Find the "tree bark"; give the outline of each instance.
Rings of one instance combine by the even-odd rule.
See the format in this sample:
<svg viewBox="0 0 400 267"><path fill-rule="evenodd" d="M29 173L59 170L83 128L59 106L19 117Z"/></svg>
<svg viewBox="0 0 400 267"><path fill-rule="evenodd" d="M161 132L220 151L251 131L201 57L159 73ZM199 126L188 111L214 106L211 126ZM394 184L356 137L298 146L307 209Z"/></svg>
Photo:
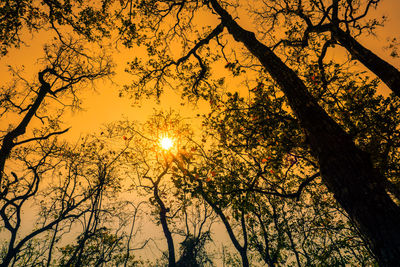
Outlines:
<svg viewBox="0 0 400 267"><path fill-rule="evenodd" d="M295 113L306 132L312 150L319 163L322 180L343 208L349 215L351 219L366 240L381 266L396 266L400 257L400 209L387 194L384 187L384 178L373 168L372 163L368 155L357 148L351 138L318 104L308 91L304 84L294 71L284 64L269 48L258 41L253 33L245 30L236 23L227 11L222 8L216 0L210 0L213 9L219 15L222 22L236 41L241 42L259 61L281 88L288 99L289 104Z"/></svg>
<svg viewBox="0 0 400 267"><path fill-rule="evenodd" d="M400 97L400 72L393 66L384 60L379 57L371 51L363 46L357 41L349 34L337 27L334 27L331 32L332 32L334 38L350 53L353 58L358 60L366 67L376 75L393 91L396 96Z"/></svg>

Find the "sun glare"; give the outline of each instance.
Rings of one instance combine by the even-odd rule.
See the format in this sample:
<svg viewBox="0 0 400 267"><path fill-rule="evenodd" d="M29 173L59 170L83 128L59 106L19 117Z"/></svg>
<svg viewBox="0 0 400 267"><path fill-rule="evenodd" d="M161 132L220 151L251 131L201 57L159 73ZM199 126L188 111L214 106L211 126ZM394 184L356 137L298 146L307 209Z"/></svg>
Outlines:
<svg viewBox="0 0 400 267"><path fill-rule="evenodd" d="M172 148L173 144L173 140L171 138L167 137L162 137L160 140L160 144L162 148L162 149L166 150L170 150L168 149Z"/></svg>

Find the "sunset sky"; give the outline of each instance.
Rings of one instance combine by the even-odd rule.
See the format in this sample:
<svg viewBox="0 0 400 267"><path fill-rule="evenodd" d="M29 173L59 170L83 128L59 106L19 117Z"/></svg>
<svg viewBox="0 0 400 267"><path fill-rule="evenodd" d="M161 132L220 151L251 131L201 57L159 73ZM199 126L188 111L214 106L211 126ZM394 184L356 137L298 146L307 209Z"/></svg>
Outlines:
<svg viewBox="0 0 400 267"><path fill-rule="evenodd" d="M192 104L183 106L179 105L186 102L180 99L180 92L169 91L161 97L161 101L157 104L154 98L140 101L140 105L134 105L132 100L119 97L119 91L122 86L130 83L131 76L124 72L127 61L131 60L133 56L139 53L143 54L143 50L132 49L128 50L119 45L117 49L113 48L111 50L116 66L116 75L111 78L112 82L108 80L101 81L97 81L95 85L95 92L91 91L87 92L82 98L82 106L84 110L70 114L70 119L64 118L67 126L73 127L65 137L74 139L78 137L82 134L98 131L102 124L125 118L143 121L152 114L154 109L162 109L167 110L171 109L178 110L186 116L189 114L194 115L199 111L207 111L209 107L204 101L200 101L197 106ZM23 36L26 45L22 45L20 49L11 49L8 55L0 59L0 75L3 84L7 83L10 79L10 75L7 71L7 66L10 65L15 68L25 68L25 78L33 80L37 77L37 72L40 71L36 62L43 54L42 48L46 41L51 41L54 35L47 32L42 31L34 34L25 33ZM389 51L384 49L388 44L388 38L396 38L400 41L400 16L397 14L400 9L400 1L396 0L384 0L379 5L376 11L371 12L370 17L387 16L387 21L384 27L381 27L376 30L376 36L364 36L360 40L362 44L395 66L400 68L400 60L389 56ZM335 48L335 50L331 49L332 57L336 58L343 56L343 50L339 48ZM239 20L242 26L251 28L252 24L248 21ZM212 20L207 23L213 24L216 23L215 18L204 18ZM3 126L9 122L2 121L0 124ZM381 88L386 88L383 84Z"/></svg>
<svg viewBox="0 0 400 267"><path fill-rule="evenodd" d="M147 202L147 210L143 211L143 214L147 213L141 219L144 226L143 229L158 238L154 242L153 246L158 248L158 243L165 252L167 245L164 239L168 239L167 235L163 236L158 220L162 215L162 210L165 211L165 205L161 204L154 199L160 200L163 196L156 196L157 187L159 183L165 186L160 191L164 190L163 195L171 194L174 196L165 201L171 201L166 203L172 207L177 206L175 215L170 217L173 218L185 204L181 204L187 200L186 197L198 200L205 206L209 204L210 210L214 210L214 217L222 216L215 211L215 207L207 201L205 194L213 194L212 197L215 197L215 202L228 212L230 212L230 217L235 219L235 223L244 228L253 226L245 226L245 220L250 225L256 221L256 216L264 228L261 217L267 214L268 220L273 221L277 226L276 219L275 205L270 200L276 197L291 201L296 197L298 202L295 203L294 206L298 204L299 210L304 208L311 210L322 203L326 209L330 208L336 212L349 212L344 208L343 211L339 208L339 204L343 204L336 198L338 194L332 188L336 186L342 190L340 183L348 184L356 189L356 186L341 177L346 177L346 175L341 175L347 171L350 177L353 173L351 171L357 169L360 165L369 167L363 170L376 170L381 167L360 152L364 149L371 154L379 154L373 145L377 146L385 145L392 150L390 137L388 142L384 136L386 132L369 135L368 128L379 120L380 117L370 116L374 118L365 123L366 127L357 125L358 122L360 125L365 122L356 116L360 115L361 118L364 114L363 112L368 109L368 112L374 114L375 110L372 109L381 105L380 99L378 104L372 104L361 111L363 107L358 109L355 115L352 113L351 105L355 103L366 102L368 97L372 98L367 100L373 102L373 96L365 95L377 87L373 82L368 83L366 80L348 78L350 75L356 75L352 72L346 77L349 64L340 69L340 79L332 79L328 89L328 82L318 84L316 76L321 73L315 74L318 64L315 61L317 48L307 54L302 62L301 52L292 57L300 63L292 68L299 67L293 71L287 68L284 63L272 60L266 56L268 49L258 49L263 46L247 44L247 48L252 47L244 52L240 49L244 47L242 44L234 41L234 38L240 39L231 32L220 38L230 44L226 46L235 51L226 57L222 47L218 54L209 53L217 58L215 61L210 60L211 63L208 62L213 76L206 81L214 84L211 85L224 92L239 92L240 95L244 97L243 103L240 99L231 102L224 102L225 98L217 104L211 99L208 101L201 99L197 103L189 102L181 97L181 91L173 90L174 86L178 87L178 81L169 82L172 88L166 89L158 101L155 97L143 98L136 101L125 94L120 94L124 86L132 84L133 76L127 72L129 61L133 60L136 56L148 59L147 51L142 47L127 48L117 42L116 32L110 40L105 38L104 43L86 44L89 48L88 50L98 56L100 53L100 46L104 47L114 63L115 76L97 80L79 96L81 110L71 110L65 107L66 113L59 117L64 122L60 128L63 129L70 128L68 132L59 136L56 140L67 141L67 142L60 142L60 149L51 156L57 159L53 162L60 161L56 163L51 162L49 165L54 164L44 176L50 180L40 181L43 184L43 188L51 187L52 179L71 179L72 175L65 175L69 170L67 169L68 160L79 162L76 159L81 156L97 170L90 173L91 168L86 166L86 162L82 166L82 170L86 170L86 173L84 171L77 176L81 175L83 180L87 178L88 188L92 185L90 180L93 175L95 181L93 184L103 182L107 179L95 172L104 166L104 177L114 176L108 180L115 179L115 185L121 186L117 189L105 184L103 190L115 190L109 194L112 195L109 199L126 200L128 202L132 199L138 202L143 200L143 203ZM40 60L44 55L43 48L46 44L59 41L53 31L40 30L39 32L30 33L26 31L22 32L22 40L24 41L20 48L10 48L9 54L0 58L0 85L5 88L10 84L12 89L12 82L14 78L8 70L10 67L20 73L20 76L29 81L38 83L38 72L42 71L45 67ZM357 41L400 70L400 0L382 0L377 9L370 12L368 18L380 18L384 15L387 19L384 27L376 28L375 35L363 34ZM23 161L28 157L34 155L32 161L36 160L33 149L42 148L46 146L41 144L43 139L52 140L54 131L59 130L57 127L51 128L53 122L58 120L43 120L41 123L40 119L33 117L27 132L13 136L9 150L1 155L6 155L2 158L4 163L7 160L7 179L10 177L15 177L15 184L7 182L19 190L15 185L18 179L14 171L20 166L17 164L20 161L26 165L20 171L21 177L30 177L30 175L36 179L37 176L36 170L30 166L28 161ZM146 122L157 110L170 111L173 110L180 114L177 119L168 125L174 125L171 127L172 134L168 133L168 130L159 135L160 127L156 127L157 123L152 124L136 124L131 127L124 128L123 124L114 124L109 136L105 136L103 128L105 124L123 120L130 126L132 121ZM9 115L4 111L4 117L1 117L0 128L3 140L6 140L8 135L5 134L18 124L26 113L24 110L19 115L15 112ZM194 19L200 33L208 31L201 28L201 26L215 27L219 22L216 15L211 12L206 14L204 10L211 11L205 7L196 11L201 14ZM39 111L47 112L45 114L55 115L53 113L55 110L64 110L62 103L57 103L61 98L53 97L48 93L41 104ZM247 60L253 64L244 75L233 75L233 71L229 70L229 65L235 57L244 62ZM237 22L245 28L261 35L261 30L254 27L261 27L260 24L253 23L249 17L251 15L234 14L237 15ZM334 59L335 63L346 61L347 51L338 45L330 49L325 59ZM215 226L217 239L213 245L223 247L224 242L230 240L222 222L226 222L222 219ZM161 44L159 47L166 46L172 56L176 56L176 59L181 56L179 53L183 51L182 44L186 42L193 44L194 40L189 40L194 34L185 40L185 38L176 38L183 42L178 44ZM25 226L28 225L27 229L30 231L33 226L29 216L36 216L39 209L45 205L34 203L35 200L28 200L32 202L32 210L28 204L24 214L28 220L24 220ZM25 97L28 99L24 104L36 98L37 94L34 91L22 86L14 91L23 93L16 97L19 101ZM270 197L269 204L260 197L257 201L260 201L265 209L256 211L253 209L250 194L259 194L263 197ZM182 73L185 74L179 77L185 77L181 79L189 83L196 79L189 75L193 74L195 67L189 66L192 62L186 62L187 66L182 67ZM216 112L211 115L208 122L208 130L201 130L201 121L203 118L197 114L203 115L209 113L212 106L215 107ZM345 121L347 115L357 122L355 128L359 127L363 135L365 130L365 139L364 136L361 137L350 132L354 129L347 125L353 123ZM361 178L369 177L376 174L374 171L365 171L365 177L363 172L354 172L355 180L361 184L367 180L358 179ZM399 55L397 58L390 56L391 51L388 48L391 40L397 39ZM44 134L38 140L30 140L34 133L32 131L49 127ZM331 176L336 178L331 180L338 183L327 183L323 172L328 169L323 167L328 166L331 168L328 170L335 174ZM383 82L378 87L378 93L387 96L391 90ZM275 51L289 67L296 64L287 59L293 58L282 58L287 55L293 55L286 51L287 54ZM393 156L399 149L393 145L395 151L387 152L386 163L388 165L390 160L396 160L397 155ZM362 70L367 73L366 76L374 77L374 75L360 63L354 63L356 70ZM302 202L299 201L302 188L311 188ZM270 60L276 63L274 67L280 70L274 74L268 69ZM39 144L31 150L24 150L25 143L33 142ZM242 209L243 205L237 203L250 203L249 206L252 206L246 211L248 216L245 218L245 208ZM286 214L286 202L281 201L283 218ZM278 34L284 30L290 23L278 26ZM83 59L83 61L79 61L79 66L89 66L85 64L84 60L88 58L80 56L76 58ZM11 150L15 155L21 151L27 154L18 158L18 155L12 158ZM345 161L353 155L363 155L362 157L352 157L356 163ZM357 95L351 94L360 88L368 89ZM188 181L195 189L186 189L184 183ZM46 147L38 155L41 153L45 154L43 157L43 162L47 161ZM186 143L181 147L179 137L183 136ZM322 92L316 102L312 95L317 93ZM349 88L344 89L343 82L349 80ZM389 110L389 104L379 111L383 113ZM273 217L267 208L274 206ZM241 116L241 112L246 113L238 124L238 117ZM176 240L182 241L183 235L176 235ZM336 92L331 95L329 90L335 86ZM259 60L255 63L248 59L258 57ZM370 179L365 188L377 180ZM206 52L203 51L199 52L200 56L205 58ZM211 188L214 186L219 192L207 189L208 185ZM269 74L275 81L270 80L264 83L263 79L268 80ZM393 116L389 119L397 118L391 114L395 114L387 112L389 115L385 113L385 116ZM373 143L370 148L361 141ZM149 253L145 256L151 258L149 250L138 253ZM67 150L83 150L75 154ZM363 206L365 202L355 201L357 205ZM230 95L221 93L219 96L229 98ZM315 40L318 40L318 46L322 43L319 35ZM341 170L342 172L336 170L340 168L333 168L336 166L344 166ZM379 173L372 178L385 177ZM376 187L386 193L384 186ZM175 135L176 129L185 129ZM253 190L256 189L271 190L269 192ZM240 238L247 235L239 231ZM271 96L276 98L269 103L269 97ZM313 201L312 197L316 196L317 201L310 204ZM21 147L21 150L12 150L14 147ZM238 205L242 213L239 219ZM61 170L61 165L65 163L65 169ZM114 3L117 5L121 4L122 7L123 1ZM45 104L50 103L45 101L52 101L48 108ZM121 164L116 167L114 175L114 164ZM260 36L259 39L264 38L263 40L267 41L265 36ZM282 90L276 90L278 83ZM52 77L60 77L51 72ZM66 193L69 189L69 184L65 188ZM285 79L289 77L296 77L297 79ZM313 143L308 140L314 136ZM118 190L127 189L120 194ZM348 143L353 145L347 150ZM224 21L224 27L230 24ZM254 51L263 51L257 55ZM360 198L365 195L360 194L356 196ZM166 66L170 67L175 65L172 63ZM40 87L43 93L45 86ZM331 145L337 141L339 145ZM70 147L66 143L75 144ZM291 226L286 222L288 230ZM310 90L313 93L309 94L306 90ZM303 70L309 74L300 73ZM338 107L343 104L343 110ZM332 222L336 223L334 215ZM160 215L155 219L154 214ZM281 233L278 226L276 231ZM28 142L22 141L23 139L28 139ZM207 192L203 191L203 184ZM143 235L148 239L150 235ZM72 95L64 96L66 99ZM218 189L219 183L223 185ZM6 203L8 200L0 199ZM322 104L317 102L327 101ZM349 153L342 157L341 154ZM349 197L349 202L354 200ZM236 57L236 51L240 56ZM288 73L293 73L293 76L290 76ZM218 78L226 78L226 81ZM336 127L324 127L325 125ZM93 134L86 139L84 137ZM46 199L47 195L41 195ZM75 188L72 191L71 195L73 195ZM244 13L248 11L243 8ZM17 111L19 107L14 106ZM83 193L78 197L86 195ZM65 200L61 198L60 203ZM362 213L355 209L360 215ZM343 228L345 232L349 229ZM257 84L253 87L250 84ZM53 103L57 108L52 107ZM380 144L380 137L383 141ZM164 215L171 210L164 212ZM179 46L176 50L174 46ZM179 120L183 118L183 123ZM191 124L186 128L186 124ZM388 177L388 182L392 177ZM346 195L349 191L341 195ZM179 203L174 198L179 199ZM303 220L301 224L306 224ZM280 245L277 240L278 248ZM213 49L212 42L210 46ZM329 68L335 68L329 65ZM287 92L293 89L293 92ZM25 94L28 91L28 97ZM292 108L293 111L287 111ZM257 120L262 117L263 120ZM374 137L378 140L376 143ZM387 156L393 152L393 155ZM330 156L333 155L333 161ZM54 173L51 173L54 167ZM207 208L204 208L207 214ZM303 95L304 99L300 100ZM398 141L397 138L393 143ZM323 162L324 166L319 163ZM148 210L151 209L153 214ZM65 30L64 26L61 30ZM311 51L312 49L303 51ZM228 144L232 140L232 144ZM368 141L361 140L363 138ZM238 199L236 203L235 197ZM325 81L321 78L320 81ZM91 140L91 143L86 140ZM311 179L310 176L315 176ZM153 181L158 179L158 182ZM299 191L294 191L295 188ZM293 211L293 214L298 211ZM254 216L249 219L249 216ZM0 227L0 232L3 231ZM230 25L234 24L232 21ZM338 31L336 27L336 34ZM198 67L199 65L192 65ZM222 81L221 83L215 81ZM392 112L390 105L390 112ZM369 149L373 152L367 151ZM389 161L387 158L391 157ZM108 167L111 169L110 173ZM283 193L276 193L276 192L283 192ZM290 193L290 192L297 192L297 193ZM257 212L261 214L258 216ZM348 230L356 232L355 230ZM324 134L318 135L323 132ZM99 142L102 140L104 143ZM391 170L388 166L387 169ZM339 183L338 180L342 179ZM319 189L322 193L318 192ZM183 196L180 200L179 197ZM267 85L270 82L271 85ZM107 142L105 140L109 138ZM220 171L220 177L218 171Z"/></svg>

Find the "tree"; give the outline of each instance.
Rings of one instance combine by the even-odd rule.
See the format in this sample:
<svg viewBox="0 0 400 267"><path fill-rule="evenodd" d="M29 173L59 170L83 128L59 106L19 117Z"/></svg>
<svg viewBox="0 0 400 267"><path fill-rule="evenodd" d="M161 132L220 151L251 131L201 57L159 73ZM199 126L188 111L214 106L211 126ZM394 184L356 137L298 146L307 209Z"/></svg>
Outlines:
<svg viewBox="0 0 400 267"><path fill-rule="evenodd" d="M359 265L371 263L372 259L368 255L362 241L357 236L357 231L349 226L348 220L336 206L327 192L319 186L319 173L306 145L294 117L283 108L284 97L273 96L274 84L266 83L251 90L255 96L251 101L229 93L224 99L217 103L213 111L205 117L205 131L211 144L203 143L198 144L197 154L191 164L182 168L181 178L186 187L198 197L206 199L220 217L241 257L243 266L249 265L248 255L261 257L269 266L294 264L303 265ZM364 96L364 100L368 104L368 98ZM360 92L368 91L359 88ZM254 255L254 250L260 254Z"/></svg>
<svg viewBox="0 0 400 267"><path fill-rule="evenodd" d="M294 118L284 107L284 97L274 95L274 85L269 82L251 89L251 102L234 94L230 94L215 106L215 110L205 119L211 130L210 134L218 141L208 153L213 155L210 159L226 171L217 175L226 177L217 188L213 195L220 194L239 197L246 192L254 192L247 204L242 203L238 207L249 207L249 212L257 218L249 232L255 232L257 221L262 229L253 236L253 240L264 235L264 245L257 240L255 248L268 250L262 254L267 264L279 260L280 264L286 265L285 256L290 255L297 256L300 265L365 264L364 259L356 259L355 254L365 255L365 251L353 252L349 240L362 243L358 238L354 239L356 232L351 233L347 227L347 220L331 202L329 194L322 189L315 186L319 179L318 169L298 126ZM362 120L358 117L348 117L353 121L345 126L359 125L350 131L357 132L355 139L366 147L377 141L379 134L370 131L384 132L385 126L380 130L365 127L360 121L366 121L369 116L364 114ZM361 88L353 87L363 96L355 96L352 92L352 100L358 101L358 97L367 105L378 100L364 93L372 88L367 87ZM342 107L353 114L354 108L346 104ZM275 228L278 233L276 248L274 239L275 231L269 230ZM398 120L394 117L385 115L382 107L383 116L389 119ZM338 77L342 85L347 84ZM318 240L326 240L322 243L318 244ZM346 261L351 259L356 261L351 263ZM256 202L259 209L253 208ZM303 240L301 232L306 236ZM342 247L346 241L348 246ZM294 199L301 202L293 203ZM365 136L376 138L372 140ZM377 159L381 156L377 153Z"/></svg>
<svg viewBox="0 0 400 267"><path fill-rule="evenodd" d="M144 247L146 243L133 247L136 236L134 230L139 207L119 199L122 188L119 170L121 166L121 158L127 147L123 146L118 148L109 143L109 139L104 137L90 136L83 139L78 144L70 145L64 144L54 156L54 160L41 168L52 166L47 173L43 172L41 176L40 190L31 197L38 208L37 212L31 211L29 215L33 217L35 228L26 237L22 237L13 250L5 250L6 253L3 258L3 265L7 267L7 260L11 259L13 264L33 265L42 264L48 266L55 264L66 266L76 265L83 266L102 265L106 263L121 264L139 264L132 252ZM25 226L18 229L18 233L27 230ZM30 248L35 243L40 244L40 248ZM71 241L76 237L76 243ZM39 254L36 258L31 256ZM100 242L101 246L97 246Z"/></svg>
<svg viewBox="0 0 400 267"><path fill-rule="evenodd" d="M384 24L376 19L372 19L367 22L361 21L368 16L372 8L376 8L380 1L373 0L363 1L343 1L339 0L325 1L320 0L316 1L291 1L283 0L264 4L256 13L262 20L272 22L271 30L275 30L273 22L278 20L277 18L281 13L289 23L296 23L298 19L302 22L295 26L295 29L287 31L287 38L279 41L275 46L276 47L280 44L292 46L304 47L313 42L313 34L319 34L330 33L331 37L327 36L319 45L322 47L321 60L322 61L329 47L338 44L346 49L350 54L352 58L358 60L366 67L375 74L398 96L400 96L400 72L393 66L368 49L358 42L354 36L358 36L367 31L372 32L378 26Z"/></svg>
<svg viewBox="0 0 400 267"><path fill-rule="evenodd" d="M161 131L171 131L178 136L191 134L175 127L180 121L174 117L154 116L153 122L140 129L127 122L108 129L113 142L104 144L104 132L88 141L79 142L78 146L61 144L54 138L67 131L62 126L61 117L66 106L76 106L79 101L75 89L88 82L111 74L111 65L106 58L89 56L77 45L65 38L63 27L72 28L81 37L94 41L109 34L110 10L114 2L105 0L91 6L80 1L63 1L44 0L40 5L31 1L10 1L0 4L0 48L3 55L12 47L21 44L20 33L25 30L53 29L61 43L60 50L47 46L45 64L36 84L17 89L13 86L2 88L0 115L4 118L19 117L18 121L2 131L0 154L0 214L5 231L11 236L2 249L3 265L50 265L58 262L65 265L135 264L128 221L135 217L137 209L130 211L128 203L113 202L121 188L119 177L134 177L134 189L142 189L146 197L151 194L150 202L155 220L161 224L168 248L167 258L170 266L210 264L210 260L205 250L211 223L204 229L210 215L210 205L225 225L244 265L249 265L253 255L267 264L288 263L287 255L293 255L293 265L370 263L363 246L365 242L383 267L394 265L400 257L400 221L398 177L399 139L398 98L374 96L377 83L336 64L324 62L327 48L336 41L358 55L361 62L368 54L385 72L377 75L392 87L397 85L387 74L398 77L398 72L354 41L354 29L372 28L361 24L354 10L357 2L334 0L326 9L323 1L311 1L311 7L321 8L318 22L314 22L314 14L307 13L300 1L273 1L288 4L282 11L286 16L288 36L280 48L260 32L246 31L232 14L242 14L241 6L213 0L201 1L119 1L114 18L119 19L119 37L128 48L136 44L145 46L149 55L147 63L135 58L130 64L132 74L137 75L132 86L124 89L135 96L155 94L159 96L168 85L182 89L182 96L197 101L200 97L209 101L212 111L205 123L210 128L203 138L217 137L209 151L194 158L196 148L190 138L179 143L177 151L162 151L156 146ZM41 207L35 228L22 235L23 208L34 201ZM193 206L202 207L203 217L190 229L188 221L194 217L187 211ZM281 12L266 2L268 13L265 20L260 22L277 30L283 29L267 19ZM75 233L76 243L68 243L59 254L60 242L70 229L78 229ZM223 94L223 90L242 91L251 95L248 102L239 93ZM321 184L325 185L343 209L338 208ZM32 130L35 117L46 126ZM178 261L176 241L182 239ZM61 102L61 108L50 111L56 102ZM233 74L232 81L224 78L228 71ZM366 14L375 1L367 1ZM21 82L26 82L18 72L13 72ZM245 89L235 90L237 80ZM346 215L353 223L353 227L348 227ZM364 240L354 237L358 230ZM299 25L295 16L300 16L303 24ZM294 44L301 38L300 49ZM203 17L209 15L210 25ZM123 206L129 209L122 215ZM55 182L48 186L43 181ZM316 36L307 32L319 32Z"/></svg>
<svg viewBox="0 0 400 267"><path fill-rule="evenodd" d="M369 154L357 147L349 134L322 109L316 98L312 96L302 79L273 52L270 48L259 41L254 33L246 30L239 25L226 10L228 4L221 5L219 1L211 0L205 3L193 2L153 2L144 4L138 7L145 19L142 20L143 34L149 30L154 31L153 39L147 43L150 54L158 60L151 59L146 67L135 61L131 62L132 72L139 75L133 86L137 88L136 94L149 93L145 88L150 88L160 94L161 86L167 84L169 78L180 78L183 82L184 94L192 93L210 98L218 87L218 81L207 79L210 74L209 69L209 63L218 60L219 56L211 57L211 48L205 46L214 38L220 45L222 56L226 45L221 43L220 36L226 28L230 36L243 45L246 49L262 66L262 70L266 71L278 85L287 98L289 106L295 114L306 134L307 140L318 163L323 182L334 195L336 199L348 214L355 225L360 231L382 265L396 264L400 251L400 234L397 226L400 222L400 209L385 191L386 178L373 167ZM198 41L189 41L183 29L193 30L192 20L199 9L212 11L220 21L219 25ZM185 55L177 60L173 60L166 47L160 47L169 39L178 38L182 36L183 43L195 43L189 51L182 49ZM174 20L174 27L165 30L162 23L167 17ZM189 57L195 58L196 64L188 63ZM170 72L169 66L177 66L176 72ZM196 75L191 74L195 68L201 69Z"/></svg>
<svg viewBox="0 0 400 267"><path fill-rule="evenodd" d="M229 193L224 194L233 182L234 177L228 176L225 181L221 181L224 174L222 174L223 170L230 170L230 167L235 165L228 161L223 163L222 160L216 157L209 157L197 158L193 163L189 162L182 162L176 161L177 166L182 173L177 176L179 183L183 189L189 192L194 196L204 200L213 210L218 216L224 226L232 243L240 256L243 266L250 266L248 255L248 231L245 218L247 210L245 207L246 203L241 196L231 195ZM231 217L236 219L237 223L230 221ZM199 163L203 160L207 161L204 165ZM197 150L201 150L201 145ZM238 187L238 184L233 185Z"/></svg>
<svg viewBox="0 0 400 267"><path fill-rule="evenodd" d="M179 182L175 176L176 172L175 161L184 162L189 160L190 140L192 133L188 125L184 123L182 118L174 112L156 112L149 120L142 124L136 122L122 121L108 125L107 132L115 139L124 140L128 148L123 156L125 160L124 168L127 176L131 178L132 189L140 194L141 198L145 198L151 213L151 217L155 224L160 225L167 245L167 253L163 253L168 262L168 266L202 266L212 263L205 250L205 245L211 240L210 231L213 220L209 207L200 201L192 200L189 194L178 186ZM172 140L172 147L163 148L161 142L162 137ZM184 239L177 247L178 238ZM180 256L177 252L179 247Z"/></svg>
<svg viewBox="0 0 400 267"><path fill-rule="evenodd" d="M110 36L111 24L110 7L113 2L108 0L90 3L85 3L81 1L45 0L40 1L14 0L0 2L0 57L6 55L11 47L20 47L20 45L25 43L20 36L25 32L37 32L43 29L47 30L52 29L58 37L60 41L68 43L66 34L63 28L67 27L78 35L90 41L97 41L106 36Z"/></svg>
<svg viewBox="0 0 400 267"><path fill-rule="evenodd" d="M76 200L68 190L68 184L74 183L68 175L66 179L66 191L58 192L55 197L54 207L61 205L52 218L43 216L38 228L31 231L21 237L22 219L22 214L27 204L40 196L43 180L53 171L58 170L61 161L63 149L53 138L65 133L68 129L60 130L61 123L59 118L67 106L77 106L77 92L88 82L105 77L111 73L111 65L107 58L103 56L91 57L84 54L84 48L79 44L72 42L68 44L45 46L46 55L43 60L44 70L38 73L38 83L29 83L17 72L13 73L18 79L8 87L2 87L1 110L1 117L14 116L18 122L6 129L2 129L0 156L0 214L4 228L9 232L6 251L2 260L2 266L8 266L31 240L64 222L74 220L86 212L80 210L80 206L91 198L91 194ZM34 128L32 123L36 118L45 125L41 128ZM46 108L52 105L56 108L52 114L47 114ZM80 52L81 57L76 57L76 52ZM57 108L57 102L61 103L61 107Z"/></svg>

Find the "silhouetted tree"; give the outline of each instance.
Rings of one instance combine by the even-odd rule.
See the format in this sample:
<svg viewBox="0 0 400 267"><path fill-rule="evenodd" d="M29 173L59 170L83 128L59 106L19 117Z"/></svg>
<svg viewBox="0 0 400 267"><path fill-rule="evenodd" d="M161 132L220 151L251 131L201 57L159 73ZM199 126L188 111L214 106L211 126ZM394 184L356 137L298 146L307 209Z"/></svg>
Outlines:
<svg viewBox="0 0 400 267"><path fill-rule="evenodd" d="M73 32L89 41L97 41L106 36L109 36L113 25L110 7L114 1L106 0L92 2L53 0L34 1L22 0L11 0L0 2L0 57L6 55L10 48L17 47L25 43L21 36L25 33L29 32L33 33L42 30L52 30L62 43L68 44L67 32Z"/></svg>
<svg viewBox="0 0 400 267"><path fill-rule="evenodd" d="M167 252L165 256L168 262L168 266L193 266L189 264L207 264L211 262L206 253L204 246L210 239L210 229L212 222L211 209L206 205L191 199L189 194L181 190L175 177L176 170L175 161L183 162L188 160L189 155L187 151L192 133L188 126L179 115L174 112L156 112L148 121L142 124L136 122L122 121L108 125L107 130L116 139L125 140L128 148L124 154L125 162L124 168L127 176L131 178L134 189L144 197L149 199L148 205L151 210L152 219L156 224L161 226L167 245ZM171 138L175 144L169 149L162 148L160 141L163 136ZM183 238L181 244L177 245L178 238ZM177 254L178 248L181 253Z"/></svg>
<svg viewBox="0 0 400 267"><path fill-rule="evenodd" d="M74 199L71 192L67 190L60 194L53 204L61 204L53 218L43 216L37 228L22 234L23 219L22 214L29 204L40 195L43 181L60 165L63 148L54 138L66 132L68 129L62 130L60 117L67 106L77 106L77 94L86 83L107 76L111 74L111 65L106 57L98 56L94 57L84 56L84 48L80 45L72 42L67 45L54 45L45 47L46 56L43 60L44 70L38 73L38 82L30 84L15 71L16 81L8 87L2 87L1 104L1 117L15 117L16 124L10 124L7 129L2 129L0 156L0 210L1 222L8 233L9 237L2 261L2 266L8 266L24 248L30 242L36 237L49 231L63 222L73 220L79 217L84 213L80 208L81 204L90 199L90 194L82 198ZM34 119L39 121L44 125L40 128L34 127ZM51 107L52 104L54 109L50 114L46 109ZM56 102L61 103L61 108L57 108ZM68 183L76 184L67 177ZM81 53L80 57L76 57L77 51Z"/></svg>
<svg viewBox="0 0 400 267"><path fill-rule="evenodd" d="M265 3L255 13L261 18L260 22L266 21L272 24L271 31L275 28L279 31L279 27L273 23L278 21L278 16L283 15L291 28L286 32L287 38L281 40L274 46L275 48L280 44L294 46L301 48L316 41L321 48L321 63L329 47L338 44L346 49L350 54L352 58L359 61L375 74L399 97L400 95L400 72L393 66L365 47L354 38L366 33L373 32L376 27L382 25L385 17L382 18L382 22L375 18L365 21L372 9L377 7L380 1L373 0L361 1L345 1L339 0L325 1L321 0L315 1L293 1L284 0ZM326 34L325 39L313 40L313 34L317 34L321 35ZM302 22L295 24L298 21Z"/></svg>
<svg viewBox="0 0 400 267"><path fill-rule="evenodd" d="M144 3L138 6L141 22L138 36L143 28L143 36L137 40L147 45L151 58L146 66L137 60L131 61L131 72L140 76L132 85L136 95L155 93L159 95L163 88L171 79L180 78L185 95L192 94L212 99L223 80L216 80L211 77L210 64L223 57L227 44L221 40L225 28L230 37L242 44L255 60L251 60L250 66L261 65L257 70L267 72L281 89L305 133L313 154L317 161L323 183L326 185L360 231L381 265L394 265L400 256L400 232L398 226L400 222L400 209L386 191L386 178L373 166L369 154L357 147L351 137L319 104L299 75L291 68L270 48L258 40L255 33L244 29L226 10L232 5L213 0L204 3L196 2L165 2L161 1ZM198 40L189 41L187 35L194 30L193 22L197 10L210 11L221 23ZM178 39L186 45L181 51L185 55L175 61L168 52L168 41ZM218 54L212 53L209 44L211 40L216 40L221 52ZM236 75L240 74L240 64L228 62L230 68L236 70ZM172 27L164 31L167 18L172 20ZM189 50L186 44L193 44ZM227 37L225 42L232 42ZM171 66L176 67L173 72ZM189 61L193 58L195 63ZM200 70L194 74L195 69Z"/></svg>

